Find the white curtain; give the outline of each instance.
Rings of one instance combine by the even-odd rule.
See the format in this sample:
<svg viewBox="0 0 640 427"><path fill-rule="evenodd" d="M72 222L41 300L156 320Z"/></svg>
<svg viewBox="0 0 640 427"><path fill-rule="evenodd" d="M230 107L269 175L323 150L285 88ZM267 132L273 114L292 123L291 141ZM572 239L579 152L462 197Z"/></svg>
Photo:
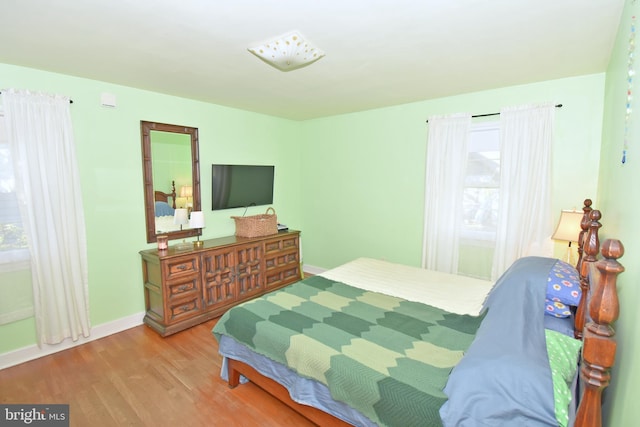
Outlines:
<svg viewBox="0 0 640 427"><path fill-rule="evenodd" d="M83 208L68 97L8 89L2 91L7 130L16 178L16 193L31 255L31 268L38 344L56 344L69 337L76 341L81 336L88 337L90 333L86 244Z"/></svg>
<svg viewBox="0 0 640 427"><path fill-rule="evenodd" d="M467 149L471 126L471 116L467 114L456 114L448 116L437 116L429 117L429 132L427 150L425 192L425 211L422 267L449 273L457 273L458 269L460 228L462 223L462 198L467 160Z"/></svg>
<svg viewBox="0 0 640 427"><path fill-rule="evenodd" d="M500 114L501 130L501 178L500 203L496 241L492 271L492 278L496 279L519 257L531 255L549 256L552 252L550 237L553 231L552 216L550 204L551 190L551 152L553 136L554 104L513 107L503 109Z"/></svg>

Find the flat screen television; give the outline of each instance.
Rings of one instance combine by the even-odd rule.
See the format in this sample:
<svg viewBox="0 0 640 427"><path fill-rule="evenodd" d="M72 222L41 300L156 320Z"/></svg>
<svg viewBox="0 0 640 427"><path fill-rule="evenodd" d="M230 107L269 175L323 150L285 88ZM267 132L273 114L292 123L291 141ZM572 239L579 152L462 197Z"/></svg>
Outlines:
<svg viewBox="0 0 640 427"><path fill-rule="evenodd" d="M244 165L212 164L212 210L218 210L242 207L266 205L273 203L274 174L275 166L255 165Z"/></svg>

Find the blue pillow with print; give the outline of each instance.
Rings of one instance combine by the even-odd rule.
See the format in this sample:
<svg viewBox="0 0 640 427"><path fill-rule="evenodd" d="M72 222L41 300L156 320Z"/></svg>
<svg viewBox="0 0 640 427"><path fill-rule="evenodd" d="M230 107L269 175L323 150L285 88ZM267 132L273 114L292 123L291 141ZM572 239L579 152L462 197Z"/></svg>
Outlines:
<svg viewBox="0 0 640 427"><path fill-rule="evenodd" d="M555 317L561 318L565 318L571 316L571 312L570 307L562 303L562 302L550 300L549 298L545 298L545 314Z"/></svg>
<svg viewBox="0 0 640 427"><path fill-rule="evenodd" d="M578 306L580 301L582 290L581 292L579 275L575 267L559 259L554 265L551 270L548 277L546 297L546 313L558 317L568 317L571 313L568 306Z"/></svg>

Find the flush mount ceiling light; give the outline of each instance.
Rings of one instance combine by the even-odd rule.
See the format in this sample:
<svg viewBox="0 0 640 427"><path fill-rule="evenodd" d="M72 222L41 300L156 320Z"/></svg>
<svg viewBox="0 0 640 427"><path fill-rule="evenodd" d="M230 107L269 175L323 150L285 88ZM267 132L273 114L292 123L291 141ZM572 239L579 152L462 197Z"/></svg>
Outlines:
<svg viewBox="0 0 640 427"><path fill-rule="evenodd" d="M278 37L259 46L254 47L247 49L252 53L268 64L284 72L294 70L308 65L322 58L325 54L320 50L313 46L307 41L297 32L293 32Z"/></svg>

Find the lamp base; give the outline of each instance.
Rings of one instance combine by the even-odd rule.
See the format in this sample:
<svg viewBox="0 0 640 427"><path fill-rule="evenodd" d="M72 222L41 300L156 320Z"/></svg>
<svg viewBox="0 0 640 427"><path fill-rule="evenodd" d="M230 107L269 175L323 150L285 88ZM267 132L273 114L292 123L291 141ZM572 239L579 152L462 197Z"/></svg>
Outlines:
<svg viewBox="0 0 640 427"><path fill-rule="evenodd" d="M204 242L199 240L195 241L193 241L193 247L199 249L203 247Z"/></svg>
<svg viewBox="0 0 640 427"><path fill-rule="evenodd" d="M570 241L567 248L566 257L566 262L571 265L575 266L576 262L571 244L571 242Z"/></svg>

